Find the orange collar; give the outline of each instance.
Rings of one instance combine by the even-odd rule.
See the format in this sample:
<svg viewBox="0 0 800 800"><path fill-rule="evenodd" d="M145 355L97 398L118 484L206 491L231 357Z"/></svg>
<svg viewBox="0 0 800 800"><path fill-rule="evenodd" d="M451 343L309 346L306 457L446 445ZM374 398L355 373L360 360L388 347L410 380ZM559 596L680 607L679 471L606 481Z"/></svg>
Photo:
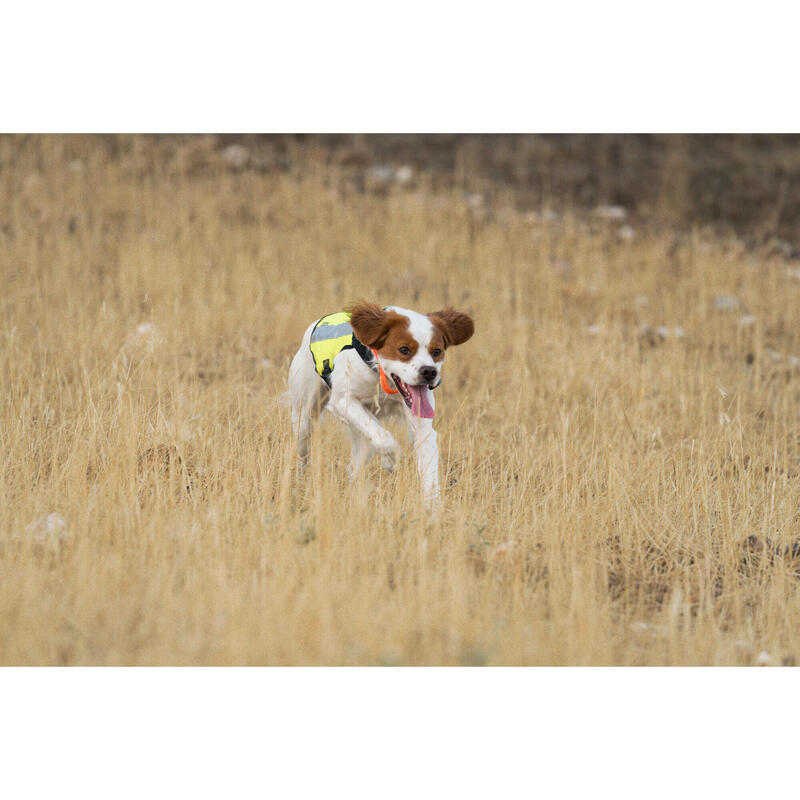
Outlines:
<svg viewBox="0 0 800 800"><path fill-rule="evenodd" d="M389 384L385 372L378 359L377 350L373 348L371 348L376 360L378 367L381 387L385 393L390 394L400 393L398 389L392 389Z"/></svg>

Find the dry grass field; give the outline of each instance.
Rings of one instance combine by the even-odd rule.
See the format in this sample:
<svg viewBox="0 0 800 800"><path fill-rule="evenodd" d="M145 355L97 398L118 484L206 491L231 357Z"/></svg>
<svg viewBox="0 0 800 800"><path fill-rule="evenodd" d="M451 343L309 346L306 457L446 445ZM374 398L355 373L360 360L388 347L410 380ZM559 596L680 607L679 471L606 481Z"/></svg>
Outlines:
<svg viewBox="0 0 800 800"><path fill-rule="evenodd" d="M587 213L526 215L501 193L482 199L432 187L423 175L362 192L311 146L286 169L229 168L215 139L0 137L0 664L565 665L789 665L800 656L800 279L800 270L782 258L700 230L666 231L637 218L618 222ZM393 476L371 464L368 489L343 478L348 455L344 430L330 419L315 430L310 473L299 482L284 393L289 362L309 321L362 298L429 311L451 304L475 316L476 337L450 353L437 399L444 509L438 521L427 521L410 452Z"/></svg>

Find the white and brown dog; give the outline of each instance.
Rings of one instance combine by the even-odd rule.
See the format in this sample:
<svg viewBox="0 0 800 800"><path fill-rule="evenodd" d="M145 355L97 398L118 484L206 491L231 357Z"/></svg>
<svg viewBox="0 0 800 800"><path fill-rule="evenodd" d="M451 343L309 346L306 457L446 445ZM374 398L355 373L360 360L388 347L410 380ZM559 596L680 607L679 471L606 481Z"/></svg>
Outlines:
<svg viewBox="0 0 800 800"><path fill-rule="evenodd" d="M435 402L432 392L441 382L441 374L446 348L466 342L474 333L474 324L469 315L450 309L424 314L394 306L383 308L374 304L362 303L349 310L326 316L310 325L290 366L289 389L293 429L297 439L301 467L306 463L312 423L321 410L326 409L347 424L352 442L352 452L348 472L353 477L378 453L386 470L394 471L401 449L390 432L381 425L378 418L392 414L403 414L408 426L410 440L414 446L426 504L430 507L439 502L438 457L437 435L433 427Z"/></svg>

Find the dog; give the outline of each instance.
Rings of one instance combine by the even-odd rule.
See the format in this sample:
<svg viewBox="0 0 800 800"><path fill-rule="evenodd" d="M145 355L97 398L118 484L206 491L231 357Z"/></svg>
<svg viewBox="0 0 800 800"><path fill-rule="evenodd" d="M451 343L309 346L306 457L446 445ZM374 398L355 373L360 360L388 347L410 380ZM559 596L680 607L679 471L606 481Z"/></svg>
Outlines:
<svg viewBox="0 0 800 800"><path fill-rule="evenodd" d="M426 314L395 306L383 307L370 303L360 303L349 309L318 319L307 328L289 371L289 397L293 430L297 443L301 472L307 462L312 424L324 408L345 423L350 433L352 448L347 474L351 480L378 454L386 470L394 471L400 456L400 447L389 431L380 424L379 417L402 413L408 426L409 438L415 450L425 504L429 508L438 506L440 499L437 434L433 427L435 404L433 392L442 382L442 370L446 349L467 342L474 333L474 323L470 316L450 308Z"/></svg>

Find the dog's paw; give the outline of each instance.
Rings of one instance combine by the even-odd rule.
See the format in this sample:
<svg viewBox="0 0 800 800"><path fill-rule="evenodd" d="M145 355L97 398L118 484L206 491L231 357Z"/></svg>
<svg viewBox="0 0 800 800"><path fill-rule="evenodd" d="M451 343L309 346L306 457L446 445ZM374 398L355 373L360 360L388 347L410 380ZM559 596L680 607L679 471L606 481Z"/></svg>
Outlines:
<svg viewBox="0 0 800 800"><path fill-rule="evenodd" d="M381 464L383 468L390 472L394 472L399 461L399 447L396 453L383 454L381 457Z"/></svg>
<svg viewBox="0 0 800 800"><path fill-rule="evenodd" d="M377 438L373 441L373 445L377 453L382 456L394 454L400 450L398 443L388 431L383 430Z"/></svg>
<svg viewBox="0 0 800 800"><path fill-rule="evenodd" d="M401 455L401 448L391 435L388 433L386 439L376 448L381 457L381 463L383 468L391 472L395 470Z"/></svg>

